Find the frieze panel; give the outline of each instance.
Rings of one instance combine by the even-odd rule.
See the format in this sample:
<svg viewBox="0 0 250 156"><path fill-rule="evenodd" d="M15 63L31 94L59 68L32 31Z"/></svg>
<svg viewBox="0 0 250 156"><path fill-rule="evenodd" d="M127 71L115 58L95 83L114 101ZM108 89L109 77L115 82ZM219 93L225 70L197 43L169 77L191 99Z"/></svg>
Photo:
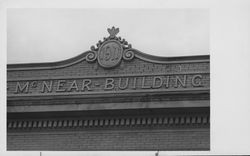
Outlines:
<svg viewBox="0 0 250 156"><path fill-rule="evenodd" d="M201 73L199 74L174 74L170 75L164 74L152 75L131 75L123 76L85 77L72 78L48 79L36 79L30 80L12 81L8 82L7 93L8 96L18 96L47 95L52 95L75 94L85 94L108 93L112 92L116 93L131 92L155 91L154 92L160 91L164 91L168 92L182 90L205 89L209 89L209 73Z"/></svg>

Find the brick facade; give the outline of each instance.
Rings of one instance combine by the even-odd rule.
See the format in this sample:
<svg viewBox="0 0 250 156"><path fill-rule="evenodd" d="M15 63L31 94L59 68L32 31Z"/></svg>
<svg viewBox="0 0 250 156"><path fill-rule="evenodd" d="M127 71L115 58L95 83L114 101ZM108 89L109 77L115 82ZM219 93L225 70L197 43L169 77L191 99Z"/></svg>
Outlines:
<svg viewBox="0 0 250 156"><path fill-rule="evenodd" d="M199 129L191 129L187 130L183 129L181 130L177 129L167 130L155 130L157 129L149 130L106 130L84 131L50 132L46 132L14 133L8 134L8 145L7 143L8 150L39 150L43 149L61 151L68 150L72 151L73 150L136 150L201 150L209 150L209 128L201 128Z"/></svg>
<svg viewBox="0 0 250 156"><path fill-rule="evenodd" d="M163 58L144 54L133 48L124 40L111 34L109 38L106 38L88 51L76 57L63 61L51 63L13 64L7 66L7 150L14 150L210 150L210 103L210 81L209 56L194 56ZM117 57L110 60L104 57ZM107 55L101 53L111 52ZM113 46L113 50L107 49Z"/></svg>
<svg viewBox="0 0 250 156"><path fill-rule="evenodd" d="M39 150L43 149L50 150L208 150L210 145L209 140L210 135L209 128L209 116L207 108L172 109L136 110L117 110L108 112L106 111L95 111L91 114L83 112L74 115L62 113L57 116L50 114L42 115L42 113L38 114L36 118L25 117L21 114L10 117L7 127L10 132L7 137L7 146L8 150ZM30 116L35 116L31 114Z"/></svg>

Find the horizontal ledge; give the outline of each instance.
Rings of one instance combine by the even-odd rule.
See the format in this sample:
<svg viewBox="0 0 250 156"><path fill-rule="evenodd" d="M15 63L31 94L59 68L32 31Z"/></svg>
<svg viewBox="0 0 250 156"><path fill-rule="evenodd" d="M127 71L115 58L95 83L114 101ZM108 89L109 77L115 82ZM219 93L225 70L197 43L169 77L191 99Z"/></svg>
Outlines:
<svg viewBox="0 0 250 156"><path fill-rule="evenodd" d="M210 101L208 100L191 100L189 101L168 101L148 102L135 102L115 103L107 103L95 104L91 103L87 104L76 104L48 105L44 105L30 106L32 105L26 106L7 106L7 112L10 113L34 112L43 112L64 111L81 111L102 110L107 110L128 109L141 109L162 108L176 108L197 107L209 107L210 105Z"/></svg>
<svg viewBox="0 0 250 156"><path fill-rule="evenodd" d="M50 119L36 120L32 119L26 120L8 120L7 125L8 129L18 129L22 130L27 129L53 129L55 130L59 128L94 128L101 127L99 128L114 127L129 127L134 126L132 127L151 126L180 126L209 125L209 115L205 114L206 115L197 115L175 116L168 116L140 117L130 117L106 118L84 119Z"/></svg>
<svg viewBox="0 0 250 156"><path fill-rule="evenodd" d="M190 94L205 93L209 93L211 89L207 88L180 88L178 89L157 89L139 90L112 91L98 92L84 92L78 93L73 92L69 93L70 92L62 93L48 93L36 94L12 95L14 94L10 95L7 94L7 100L16 100L16 98L21 97L19 98L26 97L35 97L39 99L39 98L44 97L52 97L54 100L56 95L57 97L62 98L73 96L78 96L76 95L83 97L83 96L88 97L104 97L108 96L112 97L113 96L117 96L121 95L124 96L128 96L136 94L140 95L143 94L157 95L158 94Z"/></svg>
<svg viewBox="0 0 250 156"><path fill-rule="evenodd" d="M150 131L151 134L162 132L207 132L210 126L210 121L208 121L208 124L202 124L208 126L203 126L195 127L190 124L192 126L190 126L187 128L173 128L175 129L167 128L155 128L154 131ZM30 130L26 131L22 128L20 127L19 129L23 131L21 132L28 132L30 136L31 135L38 135L36 134L42 135L46 135L55 133L59 135L71 134L77 132L75 131L70 131L66 130L60 131L61 130L51 131L46 131L48 130L41 131L42 128L38 129L39 131L34 130ZM13 125L8 125L6 126L11 126L11 128L8 128L8 135L15 136L21 135L19 130L12 130L12 126L15 126ZM148 133L148 130L135 128L133 131L129 131L129 133L133 133L137 132L144 133ZM117 132L117 128L113 129L108 129L105 133L111 134L115 132ZM125 132L127 133L130 129L123 127L120 130L119 128L119 132ZM92 129L89 130L88 133L92 133L94 134L99 132ZM87 132L82 129L77 133L85 133ZM29 129L28 127L27 129Z"/></svg>
<svg viewBox="0 0 250 156"><path fill-rule="evenodd" d="M191 72L176 72L160 73L136 74L129 74L111 75L97 75L87 76L89 75L83 76L61 76L49 77L51 76L43 77L36 77L22 78L8 79L7 82L18 81L22 81L39 80L49 80L66 79L77 79L94 78L109 78L132 77L138 77L155 76L161 76L178 75L186 75L203 74L210 74L210 72L208 71L195 71Z"/></svg>

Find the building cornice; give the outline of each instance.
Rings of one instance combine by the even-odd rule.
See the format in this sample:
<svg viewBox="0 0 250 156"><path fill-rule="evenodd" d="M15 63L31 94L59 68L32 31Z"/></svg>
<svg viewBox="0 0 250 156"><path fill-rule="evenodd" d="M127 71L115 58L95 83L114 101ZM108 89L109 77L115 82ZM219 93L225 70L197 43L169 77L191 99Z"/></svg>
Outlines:
<svg viewBox="0 0 250 156"><path fill-rule="evenodd" d="M102 117L97 118L79 119L80 118L74 119L20 119L12 119L8 120L7 125L8 130L23 130L21 131L30 130L37 130L46 129L50 130L67 129L76 129L76 128L80 129L109 128L123 128L121 129L128 128L143 128L152 126L154 127L170 127L168 128L175 127L186 127L209 126L209 114L190 114L186 115L179 115L157 116L141 116L137 117L133 116L125 117L110 117L100 118Z"/></svg>
<svg viewBox="0 0 250 156"><path fill-rule="evenodd" d="M36 70L55 69L64 68L78 63L82 61L86 61L86 56L92 51L87 51L75 57L61 61L55 62L37 63L33 63L13 64L8 64L7 67L7 71L11 71L30 70ZM186 63L194 63L205 62L209 62L210 55L200 55L188 56L168 57L163 57L151 55L138 51L140 50L133 49L133 50L135 54L135 58L141 59L141 60L154 63L167 64Z"/></svg>

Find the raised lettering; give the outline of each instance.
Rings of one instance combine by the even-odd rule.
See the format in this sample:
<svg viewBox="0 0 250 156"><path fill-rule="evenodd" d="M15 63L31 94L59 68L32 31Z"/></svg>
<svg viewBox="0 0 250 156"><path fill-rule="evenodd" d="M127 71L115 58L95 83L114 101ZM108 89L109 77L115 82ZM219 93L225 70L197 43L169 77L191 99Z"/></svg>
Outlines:
<svg viewBox="0 0 250 156"><path fill-rule="evenodd" d="M101 77L100 76L91 78L80 78L78 77L74 79L59 79L55 80L55 79L28 80L12 81L8 82L8 93L15 94L29 94L34 95L38 93L43 94L41 93L49 94L53 93L57 94L67 92L87 92L92 90L101 94L112 90L120 92L138 90L144 91L150 89L158 90L159 89L165 89L165 91L171 91L178 88L178 89L185 88L189 87L191 91L195 87L204 87L203 81L208 78L201 73L194 74L190 73L191 74L181 74L175 75L177 74L165 75L160 74L150 75L143 75L145 76L140 75L136 76L137 75Z"/></svg>
<svg viewBox="0 0 250 156"><path fill-rule="evenodd" d="M69 88L68 89L69 93L70 92L74 89L77 91L79 91L79 90L76 80L74 80L71 84Z"/></svg>
<svg viewBox="0 0 250 156"><path fill-rule="evenodd" d="M119 81L118 88L122 90L126 89L128 86L129 78L126 78L125 83L124 87L123 85L122 87L122 78L119 78Z"/></svg>
<svg viewBox="0 0 250 156"><path fill-rule="evenodd" d="M132 89L136 89L137 77L134 77L133 82Z"/></svg>
<svg viewBox="0 0 250 156"><path fill-rule="evenodd" d="M114 89L114 79L112 78L107 78L106 80L104 89L106 90L110 90Z"/></svg>
<svg viewBox="0 0 250 156"><path fill-rule="evenodd" d="M28 93L29 89L29 82L26 82L22 88L19 82L17 82L16 89L14 93L16 94L21 93Z"/></svg>
<svg viewBox="0 0 250 156"><path fill-rule="evenodd" d="M185 76L184 74L183 79L182 81L181 78L178 76L176 76L176 82L174 87L177 88L180 86L185 87L186 87L186 74ZM180 84L180 85L179 86L179 84Z"/></svg>
<svg viewBox="0 0 250 156"><path fill-rule="evenodd" d="M150 86L146 86L145 83L145 77L143 77L142 80L142 87L143 89L147 89L152 88Z"/></svg>
<svg viewBox="0 0 250 156"><path fill-rule="evenodd" d="M63 89L64 84L65 86L66 80L58 80L57 89L56 87L56 92L65 92L66 90L67 89Z"/></svg>
<svg viewBox="0 0 250 156"><path fill-rule="evenodd" d="M47 90L47 92L52 92L52 88L53 82L51 79L49 86L46 82L47 81L43 81L42 83L42 87L41 92L44 93L46 88Z"/></svg>
<svg viewBox="0 0 250 156"><path fill-rule="evenodd" d="M111 56L111 47L110 46L106 46L105 48L104 59L105 61L109 61L109 60Z"/></svg>
<svg viewBox="0 0 250 156"><path fill-rule="evenodd" d="M169 84L170 76L168 76L166 77L165 86L167 88L169 88Z"/></svg>
<svg viewBox="0 0 250 156"><path fill-rule="evenodd" d="M160 88L161 87L163 82L161 77L157 76L153 78L153 83L152 87L155 88ZM157 82L158 80L158 84L157 86Z"/></svg>
<svg viewBox="0 0 250 156"><path fill-rule="evenodd" d="M84 79L82 83L82 89L80 90L85 91L85 87L87 90L87 91L91 91L90 84L91 86L92 81L89 79Z"/></svg>
<svg viewBox="0 0 250 156"><path fill-rule="evenodd" d="M192 85L195 87L200 87L203 85L201 83L202 75L194 75L192 79ZM197 83L197 81L198 81L198 82Z"/></svg>

